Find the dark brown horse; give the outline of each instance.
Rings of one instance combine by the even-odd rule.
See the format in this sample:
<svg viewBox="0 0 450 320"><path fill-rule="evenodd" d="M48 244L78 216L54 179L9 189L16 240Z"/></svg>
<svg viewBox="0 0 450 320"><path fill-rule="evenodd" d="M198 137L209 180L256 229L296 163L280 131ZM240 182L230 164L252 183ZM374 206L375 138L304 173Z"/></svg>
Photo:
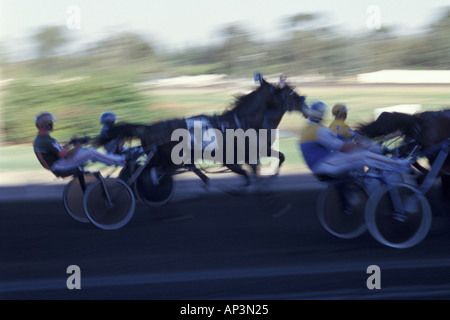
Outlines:
<svg viewBox="0 0 450 320"><path fill-rule="evenodd" d="M205 183L209 179L194 165L198 160L194 151L190 160L183 163L174 162L174 151L180 145L180 141L173 141L172 136L177 129L189 130L189 123L200 122L207 125L209 129L215 129L222 133L224 146L231 141L225 141L227 136L226 131L240 129L244 131L251 129L259 130L265 128L264 120L268 112L279 110L281 115L288 111L301 111L306 118L309 110L305 102L305 97L299 95L288 85L279 86L273 85L261 79L260 86L249 94L239 97L233 105L221 114L213 115L201 115L184 119L173 119L149 125L118 123L111 128L106 136L96 140L95 145L103 145L113 139L136 138L140 139L143 149L156 148L156 152L152 164L161 168L166 173L173 172L180 168L187 168L193 170ZM245 177L247 183L251 182L247 172L242 168L242 164L237 161L228 161L227 151L225 147L219 162L232 171ZM246 158L245 163L249 164L248 159L250 147L246 142L245 148ZM235 158L238 153L235 148L234 153ZM231 144L237 149L237 143Z"/></svg>
<svg viewBox="0 0 450 320"><path fill-rule="evenodd" d="M360 126L357 130L358 133L369 138L376 138L385 136L397 132L401 133L404 137L405 142L412 141L423 151L426 158L427 158L431 167L435 161L440 150L438 149L431 153L427 152L429 150L450 138L450 109L438 111L427 111L420 113L413 114L413 115L395 112L383 112L374 122ZM450 201L450 156L448 156L445 161L439 174L442 180L443 193L444 199ZM425 174L429 171L417 163L413 165Z"/></svg>

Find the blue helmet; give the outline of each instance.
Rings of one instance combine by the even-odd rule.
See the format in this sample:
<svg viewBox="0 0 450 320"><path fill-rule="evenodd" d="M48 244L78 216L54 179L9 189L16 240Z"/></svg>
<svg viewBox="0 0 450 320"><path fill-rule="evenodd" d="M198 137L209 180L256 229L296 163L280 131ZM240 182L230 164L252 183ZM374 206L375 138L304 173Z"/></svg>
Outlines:
<svg viewBox="0 0 450 320"><path fill-rule="evenodd" d="M115 113L111 112L105 112L101 115L100 120L100 124L107 124L116 122L118 119L118 118Z"/></svg>
<svg viewBox="0 0 450 320"><path fill-rule="evenodd" d="M324 115L327 109L327 105L321 101L317 101L312 104L310 108L310 120L313 121L317 122L323 120Z"/></svg>

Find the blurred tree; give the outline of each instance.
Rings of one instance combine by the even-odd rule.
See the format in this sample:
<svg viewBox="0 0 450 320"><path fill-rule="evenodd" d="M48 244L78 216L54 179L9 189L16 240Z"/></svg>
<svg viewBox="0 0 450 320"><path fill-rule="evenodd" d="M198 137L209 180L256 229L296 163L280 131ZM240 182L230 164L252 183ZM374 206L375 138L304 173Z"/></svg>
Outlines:
<svg viewBox="0 0 450 320"><path fill-rule="evenodd" d="M112 35L92 46L89 51L90 59L94 66L101 69L104 72L109 72L115 70L121 70L127 73L134 73L137 77L149 71L155 69L151 62L157 58L155 52L147 40L139 34L131 32L120 32Z"/></svg>
<svg viewBox="0 0 450 320"><path fill-rule="evenodd" d="M435 66L444 69L450 69L450 8L447 8L446 12L443 15L441 19L436 23L432 25L429 34L430 41L426 44L428 48L432 53L432 61L428 61Z"/></svg>
<svg viewBox="0 0 450 320"><path fill-rule="evenodd" d="M38 59L32 64L33 72L37 72L39 74L47 74L63 70L65 67L59 56L63 47L68 44L69 40L66 32L66 28L57 26L42 27L33 37L33 39L37 45L37 49Z"/></svg>
<svg viewBox="0 0 450 320"><path fill-rule="evenodd" d="M0 43L0 67L4 67L8 62L9 58L8 59L8 55L6 51L4 43Z"/></svg>
<svg viewBox="0 0 450 320"><path fill-rule="evenodd" d="M34 35L34 39L37 43L38 49L38 54L40 58L44 58L56 55L59 49L67 43L69 39L65 33L65 28L57 26L52 26L50 27L45 27L40 30Z"/></svg>
<svg viewBox="0 0 450 320"><path fill-rule="evenodd" d="M366 34L366 36L363 41L365 42L365 47L364 51L366 59L367 71L371 71L401 67L395 62L398 62L397 56L398 56L400 52L399 39L394 34L394 28L386 26L380 27L382 28L370 30Z"/></svg>
<svg viewBox="0 0 450 320"><path fill-rule="evenodd" d="M320 15L318 14L309 14L301 13L292 16L287 19L288 26L293 29L298 29L298 28L302 29L309 28L316 28L317 26L317 21L320 17Z"/></svg>
<svg viewBox="0 0 450 320"><path fill-rule="evenodd" d="M334 56L336 53L334 46L339 43L334 41L335 35L327 28L322 25L319 21L323 16L319 14L299 14L286 18L287 31L291 34L283 45L284 51L284 60L290 67L290 69L302 74L322 72L333 72L330 68L329 64L330 55ZM327 52L328 49L333 51ZM330 60L335 60L334 57Z"/></svg>
<svg viewBox="0 0 450 320"><path fill-rule="evenodd" d="M383 69L404 68L419 68L450 69L450 8L447 8L435 23L429 26L428 32L411 36L398 36L393 28L384 26L358 35L347 35L335 32L340 29L328 27L329 21L324 13L300 13L285 17L280 25L285 35L269 42L257 41L253 37L255 33L248 31L245 25L238 23L229 24L220 29L221 44L197 47L193 46L183 50L158 52L144 36L133 32L116 32L76 53L61 55L62 51L70 40L66 31L60 27L47 27L39 29L34 38L40 59L27 63L6 63L5 70L12 74L28 74L24 71L27 67L32 74L43 75L58 72L58 76L83 76L87 74L116 72L129 76L129 81L137 81L143 78L163 77L186 74L193 75L204 73L223 73L233 75L250 75L257 69L266 73L317 74L349 75Z"/></svg>
<svg viewBox="0 0 450 320"><path fill-rule="evenodd" d="M154 55L154 51L147 41L141 36L139 34L127 32L120 32L122 33L115 34L101 41L94 50L99 54L108 56L116 60L123 60L134 61L143 59L148 57Z"/></svg>
<svg viewBox="0 0 450 320"><path fill-rule="evenodd" d="M398 67L418 69L424 69L428 68L437 69L450 69L450 8L448 8L440 18L438 21L430 25L427 32L425 34L411 38L406 38L398 39L397 44L399 49L398 50L397 60L393 61L391 58L392 63Z"/></svg>
<svg viewBox="0 0 450 320"><path fill-rule="evenodd" d="M230 24L218 32L224 39L222 49L218 54L217 59L224 64L223 69L224 72L230 74L243 74L241 67L245 65L245 73L248 72L249 65L252 60L257 58L256 54L259 52L259 45L255 41L251 40L250 33L245 28L238 24Z"/></svg>

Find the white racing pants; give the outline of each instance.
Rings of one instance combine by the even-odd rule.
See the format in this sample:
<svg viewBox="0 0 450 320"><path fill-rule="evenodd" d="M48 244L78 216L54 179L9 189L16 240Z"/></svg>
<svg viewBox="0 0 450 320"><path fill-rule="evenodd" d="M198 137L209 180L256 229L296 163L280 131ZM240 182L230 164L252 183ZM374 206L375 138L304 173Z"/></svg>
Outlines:
<svg viewBox="0 0 450 320"><path fill-rule="evenodd" d="M410 170L409 162L405 160L394 159L386 156L381 155L365 150L359 150L346 153L338 152L323 159L314 165L312 171L316 174L325 175L333 177L341 176L343 174L350 171L361 169L366 166L370 168L391 171L402 172L406 172Z"/></svg>
<svg viewBox="0 0 450 320"><path fill-rule="evenodd" d="M100 162L109 165L124 166L125 162L123 156L111 154L104 154L92 148L80 148L72 157L68 158L64 158L60 159L54 163L51 169L53 171L58 171L62 172L71 170L83 166L87 161Z"/></svg>

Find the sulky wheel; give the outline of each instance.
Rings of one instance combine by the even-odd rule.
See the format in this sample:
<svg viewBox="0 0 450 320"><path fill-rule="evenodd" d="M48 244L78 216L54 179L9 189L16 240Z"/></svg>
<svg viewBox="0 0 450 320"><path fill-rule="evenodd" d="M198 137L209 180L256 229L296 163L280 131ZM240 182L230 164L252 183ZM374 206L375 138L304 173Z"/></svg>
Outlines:
<svg viewBox="0 0 450 320"><path fill-rule="evenodd" d="M432 219L431 208L425 196L412 186L405 184L399 184L395 185L384 185L377 189L371 196L368 201L365 214L368 230L375 239L384 245L396 248L408 248L416 245L422 241L426 236L431 226Z"/></svg>
<svg viewBox="0 0 450 320"><path fill-rule="evenodd" d="M96 226L102 229L109 230L113 230L118 229L126 225L131 219L134 213L135 207L135 199L133 193L126 183L125 183L120 179L106 178L97 181L89 186L84 196L83 202L87 217Z"/></svg>
<svg viewBox="0 0 450 320"><path fill-rule="evenodd" d="M343 183L330 184L327 189L323 190L319 197L317 212L320 223L325 230L336 237L347 239L355 238L361 236L366 230L364 215L365 208L368 197L368 195L364 187L358 181L348 181Z"/></svg>
<svg viewBox="0 0 450 320"><path fill-rule="evenodd" d="M64 189L63 196L63 200L64 206L67 212L71 217L77 221L84 223L88 223L90 222L85 212L83 205L83 196L86 189L83 190L79 177L76 177L66 185ZM81 178L84 178L85 188L87 188L89 185L97 180L93 174L89 173L85 173Z"/></svg>
<svg viewBox="0 0 450 320"><path fill-rule="evenodd" d="M142 172L137 179L134 185L135 192L141 201L142 200L146 205L154 207L161 206L167 203L171 198L174 192L174 181L173 176L159 169L159 167L151 166L147 166Z"/></svg>

